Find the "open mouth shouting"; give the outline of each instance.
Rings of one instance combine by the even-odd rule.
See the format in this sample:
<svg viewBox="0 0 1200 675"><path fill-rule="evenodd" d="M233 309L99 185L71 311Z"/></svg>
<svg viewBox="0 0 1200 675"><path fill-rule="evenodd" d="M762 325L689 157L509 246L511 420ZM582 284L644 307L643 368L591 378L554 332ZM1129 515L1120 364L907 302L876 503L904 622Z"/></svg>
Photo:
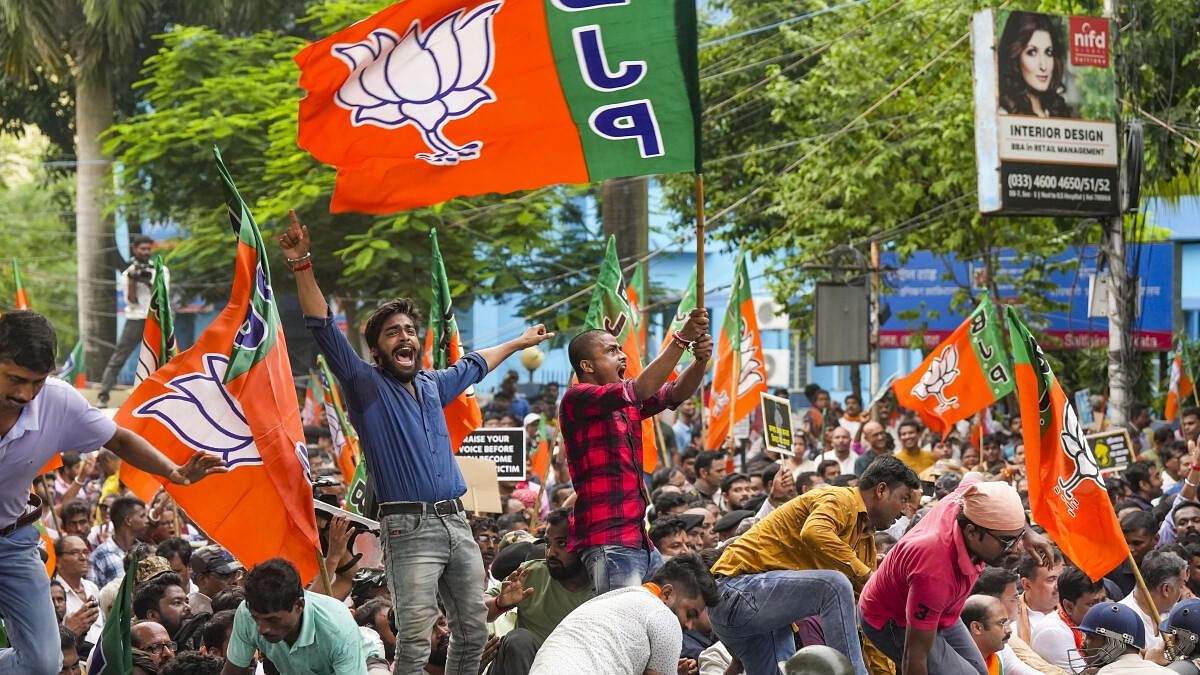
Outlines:
<svg viewBox="0 0 1200 675"><path fill-rule="evenodd" d="M403 370L411 370L416 368L416 350L411 344L406 344L396 348L392 353L393 362L398 369Z"/></svg>

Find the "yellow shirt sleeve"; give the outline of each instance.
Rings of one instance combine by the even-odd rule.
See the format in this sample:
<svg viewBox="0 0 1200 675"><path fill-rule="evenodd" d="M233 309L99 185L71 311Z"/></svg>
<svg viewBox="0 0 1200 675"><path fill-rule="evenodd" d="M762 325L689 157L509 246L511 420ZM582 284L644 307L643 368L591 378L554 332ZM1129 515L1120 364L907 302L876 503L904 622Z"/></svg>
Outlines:
<svg viewBox="0 0 1200 675"><path fill-rule="evenodd" d="M845 523L850 523L850 527L858 527L857 514L846 505L834 498L828 498L817 505L808 516L801 531L801 540L809 555L813 560L816 568L840 571L847 575L856 589L861 589L872 569L858 559L856 552L845 542L841 531Z"/></svg>

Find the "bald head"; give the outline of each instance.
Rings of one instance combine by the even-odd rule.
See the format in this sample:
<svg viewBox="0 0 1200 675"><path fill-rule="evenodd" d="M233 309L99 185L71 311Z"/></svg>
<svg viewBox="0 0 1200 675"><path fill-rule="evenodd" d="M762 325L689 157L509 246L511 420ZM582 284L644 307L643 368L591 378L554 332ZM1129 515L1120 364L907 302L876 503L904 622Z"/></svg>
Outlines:
<svg viewBox="0 0 1200 675"><path fill-rule="evenodd" d="M868 421L862 425L862 440L866 442L875 452L880 452L886 450L887 444L887 433L883 426L879 422L873 421Z"/></svg>
<svg viewBox="0 0 1200 675"><path fill-rule="evenodd" d="M1011 635L1010 619L1006 608L1001 600L989 595L972 595L965 601L961 614L961 619L981 653L987 657L1002 650Z"/></svg>

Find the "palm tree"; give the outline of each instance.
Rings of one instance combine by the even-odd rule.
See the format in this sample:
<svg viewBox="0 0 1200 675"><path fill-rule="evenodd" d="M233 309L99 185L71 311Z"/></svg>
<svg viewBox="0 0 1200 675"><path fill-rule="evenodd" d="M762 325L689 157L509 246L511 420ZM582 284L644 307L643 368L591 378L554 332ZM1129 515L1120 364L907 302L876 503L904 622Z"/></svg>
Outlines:
<svg viewBox="0 0 1200 675"><path fill-rule="evenodd" d="M143 57L153 48L153 37L177 23L198 23L252 30L267 24L285 28L293 28L295 12L303 10L303 0L271 0L260 2L240 2L236 0L197 0L181 3L146 0L0 0L0 76L6 80L70 82L74 105L76 177L75 215L77 246L78 314L80 334L85 346L90 379L99 379L115 340L112 218L104 209L108 194L110 159L104 154L100 137L114 124L116 97L128 98Z"/></svg>

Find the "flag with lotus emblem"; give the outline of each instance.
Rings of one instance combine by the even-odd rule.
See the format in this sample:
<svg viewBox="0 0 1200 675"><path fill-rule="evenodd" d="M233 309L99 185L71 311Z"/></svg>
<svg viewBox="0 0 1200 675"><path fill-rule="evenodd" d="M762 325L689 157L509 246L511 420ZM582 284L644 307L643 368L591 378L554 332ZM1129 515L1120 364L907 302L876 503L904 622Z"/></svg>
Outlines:
<svg viewBox="0 0 1200 675"><path fill-rule="evenodd" d="M458 196L510 192L559 183L584 183L608 178L695 170L698 166L699 92L696 62L696 12L693 0L630 2L607 0L405 0L303 49L295 58L307 96L300 102L298 142L318 160L338 167L331 210L387 213L433 204Z"/></svg>
<svg viewBox="0 0 1200 675"><path fill-rule="evenodd" d="M767 376L762 342L753 301L748 269L744 255L739 252L727 307L717 344L717 357L708 404L709 422L706 432L705 449L716 450L721 448L737 423L750 414L760 405L761 394L767 392ZM730 465L731 459L727 459L727 470L732 471Z"/></svg>
<svg viewBox="0 0 1200 675"><path fill-rule="evenodd" d="M1063 555L1095 581L1122 564L1129 550L1106 489L1094 454L1088 443L1076 410L1052 372L1042 350L1011 305L1006 308L1013 358L1027 469L1029 502L1032 518L1062 550Z"/></svg>
<svg viewBox="0 0 1200 675"><path fill-rule="evenodd" d="M306 581L316 574L317 535L306 448L292 374L271 283L263 239L254 218L240 196L218 152L214 151L232 227L237 238L235 270L229 302L192 347L153 372L137 387L115 417L116 424L137 433L180 465L199 451L221 456L230 471L189 486L166 483L166 490L206 533L248 567L272 557L283 557L296 566ZM148 503L164 481L123 463L120 480Z"/></svg>
<svg viewBox="0 0 1200 675"><path fill-rule="evenodd" d="M986 293L970 316L945 340L937 346L916 370L892 384L899 406L915 411L929 428L944 438L956 423L971 416L1012 392L1014 380L1004 346L1004 338L989 297Z"/></svg>

